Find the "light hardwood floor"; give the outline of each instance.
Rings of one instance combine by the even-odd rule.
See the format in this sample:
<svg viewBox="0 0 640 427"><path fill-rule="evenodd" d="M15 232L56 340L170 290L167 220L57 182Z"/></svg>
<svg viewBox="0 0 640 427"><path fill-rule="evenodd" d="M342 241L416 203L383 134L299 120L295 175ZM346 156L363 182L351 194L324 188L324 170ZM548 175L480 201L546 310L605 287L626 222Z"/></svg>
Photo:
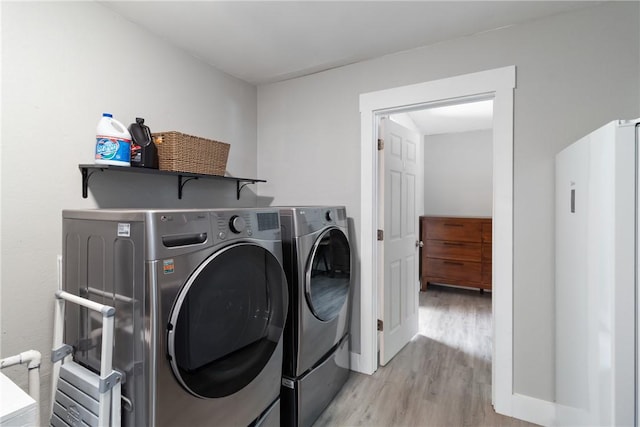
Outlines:
<svg viewBox="0 0 640 427"><path fill-rule="evenodd" d="M381 367L371 376L356 373L352 373L348 381L330 405L315 423L314 427L337 426L533 426L533 424L496 414L491 405L491 293L481 294L477 291L429 285L429 290L420 293L419 333L387 366Z"/></svg>

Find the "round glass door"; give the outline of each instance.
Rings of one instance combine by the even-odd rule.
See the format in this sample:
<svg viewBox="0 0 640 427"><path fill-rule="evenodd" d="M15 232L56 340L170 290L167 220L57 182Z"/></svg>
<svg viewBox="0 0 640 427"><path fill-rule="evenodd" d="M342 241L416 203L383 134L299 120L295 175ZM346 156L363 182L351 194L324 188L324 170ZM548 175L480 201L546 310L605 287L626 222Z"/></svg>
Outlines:
<svg viewBox="0 0 640 427"><path fill-rule="evenodd" d="M315 316L319 319L325 321L333 320L340 312L348 297L351 277L350 262L350 249L348 241L343 232L337 228L331 228L323 232L315 242L307 268L306 279L306 295L308 304Z"/></svg>
<svg viewBox="0 0 640 427"><path fill-rule="evenodd" d="M278 260L267 249L251 244L237 244L224 249L214 254L201 264L184 285L177 298L171 313L168 329L168 349L171 366L176 377L187 390L198 397L216 398L230 395L245 387L259 374L270 359L281 337L286 317L287 304L286 277Z"/></svg>

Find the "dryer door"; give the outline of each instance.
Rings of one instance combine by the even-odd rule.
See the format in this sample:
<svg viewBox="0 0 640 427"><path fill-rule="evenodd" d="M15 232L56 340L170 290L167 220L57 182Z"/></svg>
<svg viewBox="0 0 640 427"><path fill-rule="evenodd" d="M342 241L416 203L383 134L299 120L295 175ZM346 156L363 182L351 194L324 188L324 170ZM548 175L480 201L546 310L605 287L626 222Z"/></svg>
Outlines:
<svg viewBox="0 0 640 427"><path fill-rule="evenodd" d="M170 362L175 376L188 391L197 396L207 398L218 398L232 394L243 388L257 376L270 359L281 337L286 317L287 303L286 278L281 265L271 252L258 245L242 243L230 246L215 253L202 263L190 277L178 295L171 313L168 329L168 347Z"/></svg>
<svg viewBox="0 0 640 427"><path fill-rule="evenodd" d="M308 262L306 272L306 285L305 289L307 302L314 315L320 320L329 321L337 317L348 298L351 280L350 259L350 247L346 235L338 228L334 227L326 230L319 236L315 243Z"/></svg>

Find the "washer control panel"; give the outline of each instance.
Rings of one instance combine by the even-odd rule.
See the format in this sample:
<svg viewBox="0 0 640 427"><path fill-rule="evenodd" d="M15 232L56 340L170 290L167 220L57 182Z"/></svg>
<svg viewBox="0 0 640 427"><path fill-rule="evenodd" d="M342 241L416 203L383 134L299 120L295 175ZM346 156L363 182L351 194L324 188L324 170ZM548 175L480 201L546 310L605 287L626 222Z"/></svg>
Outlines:
<svg viewBox="0 0 640 427"><path fill-rule="evenodd" d="M233 215L230 220L229 223L229 227L232 232L236 234L239 234L243 232L246 228L246 221L242 217L237 215Z"/></svg>
<svg viewBox="0 0 640 427"><path fill-rule="evenodd" d="M218 210L212 213L212 223L217 229L215 233L217 240L227 240L237 238L245 237L271 240L280 238L280 224L278 210L272 210L257 208L256 209L234 210Z"/></svg>
<svg viewBox="0 0 640 427"><path fill-rule="evenodd" d="M153 210L144 212L149 233L148 256L151 260L166 259L203 248L219 244L243 240L281 241L281 233L279 212L277 208L233 208L231 209L213 209ZM122 223L123 233L128 222L119 220L118 224Z"/></svg>

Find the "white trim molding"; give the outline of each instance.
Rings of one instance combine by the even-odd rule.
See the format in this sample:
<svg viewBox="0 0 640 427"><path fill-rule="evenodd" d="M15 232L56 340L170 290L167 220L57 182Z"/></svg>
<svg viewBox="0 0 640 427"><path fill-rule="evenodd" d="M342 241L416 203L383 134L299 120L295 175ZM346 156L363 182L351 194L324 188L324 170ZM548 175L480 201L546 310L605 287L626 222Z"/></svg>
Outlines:
<svg viewBox="0 0 640 427"><path fill-rule="evenodd" d="M555 403L515 393L512 395L512 408L513 416L519 419L542 426L551 426L555 425L556 407Z"/></svg>
<svg viewBox="0 0 640 427"><path fill-rule="evenodd" d="M493 403L496 411L505 415L519 417L517 413L522 406L513 391L513 114L514 90L516 86L516 66L501 68L368 93L360 94L361 132L361 327L361 353L358 359L357 371L370 375L378 368L376 323L378 306L377 289L378 279L376 233L378 221L377 214L378 199L377 194L377 118L382 112L394 110L406 110L430 104L467 99L471 97L485 96L494 99L493 158L493 309L494 328L493 335L492 379Z"/></svg>

